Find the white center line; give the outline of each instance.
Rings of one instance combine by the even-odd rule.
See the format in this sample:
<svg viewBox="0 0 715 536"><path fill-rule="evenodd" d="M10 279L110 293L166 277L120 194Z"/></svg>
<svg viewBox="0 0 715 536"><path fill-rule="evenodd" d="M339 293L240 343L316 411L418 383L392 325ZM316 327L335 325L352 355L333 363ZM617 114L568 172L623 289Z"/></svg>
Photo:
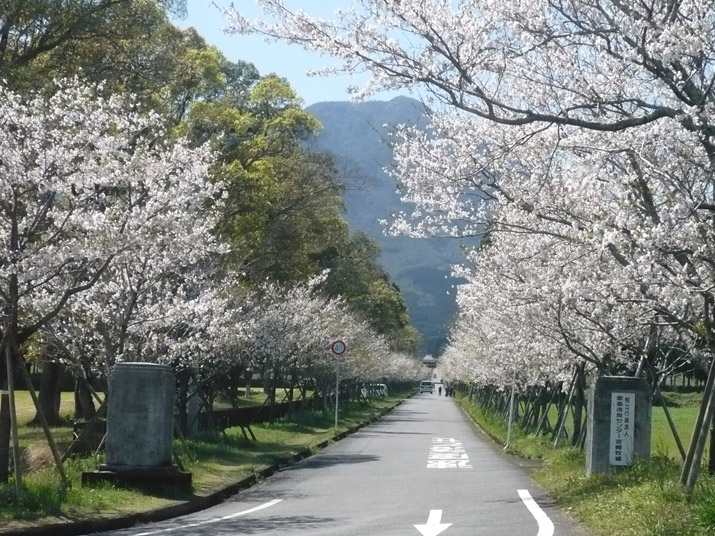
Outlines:
<svg viewBox="0 0 715 536"><path fill-rule="evenodd" d="M554 532L554 526L552 522L535 501L530 494L528 490L518 490L518 493L523 502L532 515L537 521L539 529L537 536L553 536Z"/></svg>
<svg viewBox="0 0 715 536"><path fill-rule="evenodd" d="M279 499L275 499L250 509L217 518L213 518L195 523L189 524L152 531L137 534L134 536L147 536L164 532L169 532L175 530L190 528L228 520L237 517L249 514L272 506L282 501Z"/></svg>

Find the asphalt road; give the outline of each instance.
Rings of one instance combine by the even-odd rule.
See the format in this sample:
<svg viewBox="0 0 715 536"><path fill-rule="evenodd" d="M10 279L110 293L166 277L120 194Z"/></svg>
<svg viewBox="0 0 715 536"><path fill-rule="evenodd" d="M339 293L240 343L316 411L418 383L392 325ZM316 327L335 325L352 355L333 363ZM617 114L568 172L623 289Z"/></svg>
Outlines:
<svg viewBox="0 0 715 536"><path fill-rule="evenodd" d="M165 535L185 536L272 535L348 536L420 536L581 536L585 534L558 509L530 479L528 470L502 455L500 449L471 425L453 400L433 394L420 394L406 401L381 420L289 468L218 506L195 514L164 522L111 533L136 536Z"/></svg>

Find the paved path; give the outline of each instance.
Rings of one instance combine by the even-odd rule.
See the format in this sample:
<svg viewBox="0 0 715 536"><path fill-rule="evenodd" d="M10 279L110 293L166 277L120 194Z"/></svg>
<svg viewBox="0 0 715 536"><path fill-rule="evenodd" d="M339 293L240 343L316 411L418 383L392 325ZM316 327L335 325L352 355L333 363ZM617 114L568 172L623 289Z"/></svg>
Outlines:
<svg viewBox="0 0 715 536"><path fill-rule="evenodd" d="M560 512L529 478L528 471L502 455L499 448L470 424L452 399L423 393L408 400L378 422L325 449L321 453L283 471L216 507L182 518L114 533L134 536L165 535L233 536L238 535L383 536L467 536L585 536L582 532Z"/></svg>

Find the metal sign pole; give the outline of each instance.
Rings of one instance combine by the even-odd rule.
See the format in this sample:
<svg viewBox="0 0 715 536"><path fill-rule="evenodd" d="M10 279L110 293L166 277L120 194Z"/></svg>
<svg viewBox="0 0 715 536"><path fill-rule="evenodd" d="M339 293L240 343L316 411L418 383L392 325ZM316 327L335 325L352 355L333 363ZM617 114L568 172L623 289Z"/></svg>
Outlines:
<svg viewBox="0 0 715 536"><path fill-rule="evenodd" d="M331 345L331 350L334 355L336 363L336 377L335 400L335 425L334 427L336 435L337 433L338 424L339 398L339 365L340 361L339 357L344 354L347 348L346 344L340 340L336 340Z"/></svg>
<svg viewBox="0 0 715 536"><path fill-rule="evenodd" d="M338 421L338 415L339 407L338 403L339 395L339 363L340 363L339 359L336 359L336 380L335 403L335 432L337 435Z"/></svg>
<svg viewBox="0 0 715 536"><path fill-rule="evenodd" d="M503 449L509 448L513 424L514 416L514 409L515 387L515 383L516 369L514 369L512 378L511 395L510 394L509 408L508 427L506 444Z"/></svg>

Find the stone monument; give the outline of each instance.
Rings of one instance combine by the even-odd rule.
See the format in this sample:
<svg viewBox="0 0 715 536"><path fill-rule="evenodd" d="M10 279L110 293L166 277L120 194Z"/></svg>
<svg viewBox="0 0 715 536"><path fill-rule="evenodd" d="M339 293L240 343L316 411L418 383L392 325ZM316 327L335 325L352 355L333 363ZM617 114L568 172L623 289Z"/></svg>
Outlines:
<svg viewBox="0 0 715 536"><path fill-rule="evenodd" d="M179 470L172 462L174 427L175 378L171 368L161 364L127 362L116 365L109 380L106 444L106 463L101 465L98 471L86 472L82 475L83 484L90 484L97 481L105 481L142 487L179 488L188 491L191 487L191 474Z"/></svg>
<svg viewBox="0 0 715 536"><path fill-rule="evenodd" d="M593 386L589 391L586 451L586 476L616 470L634 465L638 460L648 459L650 454L651 416L652 412L651 389L645 379L632 377L601 376L595 379Z"/></svg>

